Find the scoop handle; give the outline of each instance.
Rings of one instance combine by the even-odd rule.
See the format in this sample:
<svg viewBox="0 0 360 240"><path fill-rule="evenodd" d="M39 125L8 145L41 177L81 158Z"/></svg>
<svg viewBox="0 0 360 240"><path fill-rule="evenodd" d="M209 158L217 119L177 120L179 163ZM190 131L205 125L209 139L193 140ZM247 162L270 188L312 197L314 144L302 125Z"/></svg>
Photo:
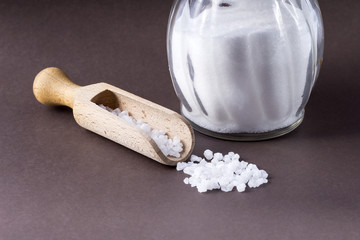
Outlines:
<svg viewBox="0 0 360 240"><path fill-rule="evenodd" d="M73 108L74 103L75 91L81 87L72 82L69 78L60 68L50 67L45 69L38 73L34 80L33 87L33 92L37 100L41 103L47 105L64 105Z"/></svg>

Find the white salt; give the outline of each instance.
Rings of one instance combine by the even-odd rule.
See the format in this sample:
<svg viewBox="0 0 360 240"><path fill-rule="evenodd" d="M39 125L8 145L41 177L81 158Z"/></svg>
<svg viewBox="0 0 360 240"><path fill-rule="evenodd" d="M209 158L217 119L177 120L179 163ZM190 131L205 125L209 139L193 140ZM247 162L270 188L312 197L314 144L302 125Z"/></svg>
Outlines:
<svg viewBox="0 0 360 240"><path fill-rule="evenodd" d="M208 149L204 151L204 155L207 160L211 160L213 157L213 152L210 150Z"/></svg>
<svg viewBox="0 0 360 240"><path fill-rule="evenodd" d="M142 122L142 120L137 120L133 118L133 117L129 115L128 111L124 110L122 112L120 108L113 109L103 105L104 104L99 104L100 107L123 119L124 120L133 125L136 126L145 132L153 139L160 149L165 156L180 157L180 154L183 150L183 145L178 137L176 135L173 139L169 138L163 130L153 129L146 123Z"/></svg>
<svg viewBox="0 0 360 240"><path fill-rule="evenodd" d="M184 170L185 167L187 167L187 164L184 162L179 162L176 167L177 170L180 171Z"/></svg>
<svg viewBox="0 0 360 240"><path fill-rule="evenodd" d="M259 170L255 164L248 163L244 161L240 161L240 155L230 152L224 156L220 153L214 153L208 149L204 152L205 159L192 154L190 162L179 162L176 167L177 171L181 171L191 176L184 179L184 184L189 184L193 187L197 187L198 192L205 192L220 188L221 191L228 192L233 191L234 187L239 192L244 192L247 186L251 188L255 188L268 182L267 178L269 174L264 170Z"/></svg>
<svg viewBox="0 0 360 240"><path fill-rule="evenodd" d="M185 178L184 181L185 184L189 184L189 178Z"/></svg>
<svg viewBox="0 0 360 240"><path fill-rule="evenodd" d="M213 160L214 162L223 160L223 154L221 153L215 153L214 156Z"/></svg>
<svg viewBox="0 0 360 240"><path fill-rule="evenodd" d="M241 184L237 184L236 187L238 192L244 192L246 188L246 184L244 183L239 183Z"/></svg>
<svg viewBox="0 0 360 240"><path fill-rule="evenodd" d="M190 160L192 162L199 162L203 159L202 158L195 155L191 155Z"/></svg>
<svg viewBox="0 0 360 240"><path fill-rule="evenodd" d="M178 16L174 20L169 43L170 59L174 81L178 87L177 91L181 92L182 112L187 118L201 127L217 132L227 133L260 132L265 132L289 126L303 116L304 106L318 73L318 64L322 55L322 51L317 44L321 42L322 27L320 18L311 6L303 1L300 8L296 6L295 1L249 0L227 0L228 7L222 7L223 0L213 0L211 4L204 6L200 14L195 17L191 17L191 1L187 1Z"/></svg>

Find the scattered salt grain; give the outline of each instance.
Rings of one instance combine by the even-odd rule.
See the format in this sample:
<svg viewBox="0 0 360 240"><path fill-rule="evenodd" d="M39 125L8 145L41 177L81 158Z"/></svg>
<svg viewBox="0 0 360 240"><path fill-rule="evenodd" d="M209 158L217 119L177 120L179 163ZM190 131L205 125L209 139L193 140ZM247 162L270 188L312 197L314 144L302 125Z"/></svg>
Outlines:
<svg viewBox="0 0 360 240"><path fill-rule="evenodd" d="M183 162L179 162L176 167L177 171L181 171L184 170L185 167L187 167L187 163Z"/></svg>
<svg viewBox="0 0 360 240"><path fill-rule="evenodd" d="M215 162L217 162L223 160L223 154L221 153L215 153L213 159L211 159Z"/></svg>
<svg viewBox="0 0 360 240"><path fill-rule="evenodd" d="M192 162L199 162L203 159L202 158L195 155L191 155L190 160Z"/></svg>
<svg viewBox="0 0 360 240"><path fill-rule="evenodd" d="M184 181L185 184L189 184L189 178L185 178Z"/></svg>
<svg viewBox="0 0 360 240"><path fill-rule="evenodd" d="M160 149L165 156L180 157L180 154L183 150L183 145L178 137L176 136L172 139L169 138L163 130L153 129L146 123L142 122L142 120L137 120L130 116L127 110L122 111L119 108L113 109L102 104L99 104L100 107L123 119L124 120L133 125L136 126L145 132L153 139ZM183 170L180 168L186 166L182 166L176 169Z"/></svg>
<svg viewBox="0 0 360 240"><path fill-rule="evenodd" d="M204 151L204 159L195 155L191 155L190 162L179 162L176 169L191 176L184 179L184 184L189 184L193 187L197 187L198 192L206 192L210 190L219 189L222 191L227 192L233 191L234 187L239 192L244 192L247 186L251 188L255 188L268 182L267 178L269 174L264 170L259 170L256 165L244 161L240 161L240 155L233 152L230 152L224 156L222 153L214 153L208 149Z"/></svg>
<svg viewBox="0 0 360 240"><path fill-rule="evenodd" d="M204 151L204 155L207 160L211 160L213 157L213 152L210 150L208 149Z"/></svg>

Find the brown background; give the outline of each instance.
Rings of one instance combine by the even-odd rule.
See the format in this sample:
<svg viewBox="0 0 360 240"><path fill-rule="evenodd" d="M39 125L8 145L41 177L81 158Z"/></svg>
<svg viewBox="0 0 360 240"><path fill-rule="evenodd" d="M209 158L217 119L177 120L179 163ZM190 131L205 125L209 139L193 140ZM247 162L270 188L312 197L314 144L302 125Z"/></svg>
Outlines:
<svg viewBox="0 0 360 240"><path fill-rule="evenodd" d="M274 140L252 143L217 140L197 133L194 153L199 155L207 148L223 152L236 151L245 159L270 172L271 179L269 184L242 194L237 192L225 193L216 191L202 194L182 182L185 175L172 168L161 165L77 126L69 109L62 107L46 107L36 101L32 93L32 81L37 72L50 65L63 68L76 83L83 85L104 81L177 111L179 103L173 90L167 66L166 47L166 27L172 1L0 1L0 125L0 240L49 239L253 239L360 239L360 59L360 2L356 0L333 1L321 0L326 36L325 59L322 71L308 105L304 122L295 132Z"/></svg>

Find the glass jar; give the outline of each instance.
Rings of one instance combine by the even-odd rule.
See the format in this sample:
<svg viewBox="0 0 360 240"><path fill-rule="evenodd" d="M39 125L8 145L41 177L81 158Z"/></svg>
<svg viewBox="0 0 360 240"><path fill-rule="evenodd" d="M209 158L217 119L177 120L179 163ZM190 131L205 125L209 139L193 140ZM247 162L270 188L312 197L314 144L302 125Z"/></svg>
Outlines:
<svg viewBox="0 0 360 240"><path fill-rule="evenodd" d="M167 37L168 61L174 88L181 103L181 111L196 130L212 136L232 140L262 140L284 135L299 126L304 116L304 109L318 75L323 56L324 38L322 18L317 0L175 0L170 14Z"/></svg>

